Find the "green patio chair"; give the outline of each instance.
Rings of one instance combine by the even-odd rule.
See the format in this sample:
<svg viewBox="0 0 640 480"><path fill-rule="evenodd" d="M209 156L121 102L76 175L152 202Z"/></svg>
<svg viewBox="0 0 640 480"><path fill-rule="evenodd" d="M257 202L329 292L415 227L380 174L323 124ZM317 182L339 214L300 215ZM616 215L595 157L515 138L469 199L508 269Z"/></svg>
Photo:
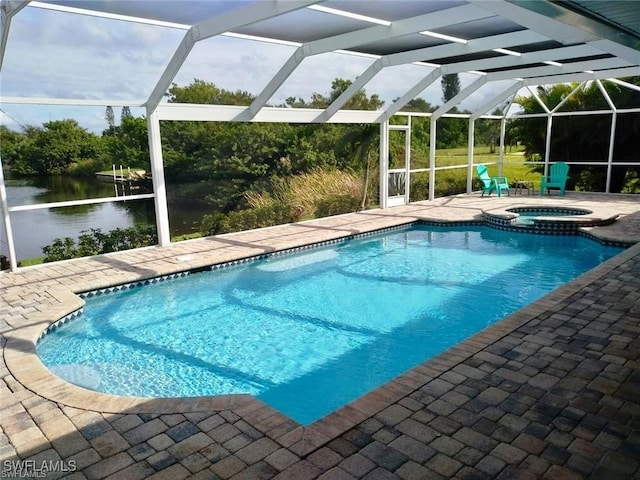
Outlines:
<svg viewBox="0 0 640 480"><path fill-rule="evenodd" d="M561 197L565 195L565 188L568 177L569 166L564 162L558 162L550 166L550 175L541 177L541 188L540 186L541 195L544 195L545 188L550 195L550 188L559 188Z"/></svg>
<svg viewBox="0 0 640 480"><path fill-rule="evenodd" d="M502 176L491 177L488 173L487 167L484 165L477 165L476 168L478 175L482 184L482 197L486 192L489 196L494 190L497 192L498 197L501 197L502 191L506 191L507 195L510 196L509 184L506 177Z"/></svg>

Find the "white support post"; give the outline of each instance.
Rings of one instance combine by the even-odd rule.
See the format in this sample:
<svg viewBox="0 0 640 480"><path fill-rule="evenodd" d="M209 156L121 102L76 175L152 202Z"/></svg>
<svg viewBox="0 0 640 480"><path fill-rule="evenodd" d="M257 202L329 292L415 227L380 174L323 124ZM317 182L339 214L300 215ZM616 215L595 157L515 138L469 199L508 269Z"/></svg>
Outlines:
<svg viewBox="0 0 640 480"><path fill-rule="evenodd" d="M504 143L506 127L506 120L504 116L501 118L500 131L500 140L499 163L498 176L503 176L504 175L503 171L504 167L504 151L505 153Z"/></svg>
<svg viewBox="0 0 640 480"><path fill-rule="evenodd" d="M544 170L543 175L546 176L549 174L549 166L550 156L551 140L552 124L553 116L550 112L547 118L547 125L545 143L545 149Z"/></svg>
<svg viewBox="0 0 640 480"><path fill-rule="evenodd" d="M167 246L171 243L168 216L168 210L162 151L160 125L158 115L154 112L147 111L147 120L152 182L153 182L156 224L158 236L158 241L160 246Z"/></svg>
<svg viewBox="0 0 640 480"><path fill-rule="evenodd" d="M433 201L435 197L435 165L436 143L436 127L437 119L431 117L430 122L430 128L429 161L429 200Z"/></svg>
<svg viewBox="0 0 640 480"><path fill-rule="evenodd" d="M613 158L615 138L616 127L617 119L617 112L615 109L612 114L611 128L608 153L607 167L606 188L605 193L610 193L611 182L613 163Z"/></svg>
<svg viewBox="0 0 640 480"><path fill-rule="evenodd" d="M598 79L596 83L602 94L612 110L612 114L611 127L608 152L606 186L605 193L610 193L612 171L613 165L613 157L615 140L615 136L617 120L617 114L618 112L617 107L604 87L601 81Z"/></svg>
<svg viewBox="0 0 640 480"><path fill-rule="evenodd" d="M473 168L474 146L474 141L475 119L470 117L469 121L468 142L468 158L467 183L466 190L467 194L472 193Z"/></svg>
<svg viewBox="0 0 640 480"><path fill-rule="evenodd" d="M405 204L410 204L410 182L411 160L411 114L407 118L407 124L408 128L405 132Z"/></svg>
<svg viewBox="0 0 640 480"><path fill-rule="evenodd" d="M379 168L380 172L379 191L379 202L380 208L385 209L388 207L388 176L389 154L389 125L388 121L380 122L380 142L379 149L380 153Z"/></svg>
<svg viewBox="0 0 640 480"><path fill-rule="evenodd" d="M10 219L6 189L1 158L0 159L0 202L3 219L3 223L7 240L8 252L8 259L9 257L11 271L14 272L18 269L14 242Z"/></svg>

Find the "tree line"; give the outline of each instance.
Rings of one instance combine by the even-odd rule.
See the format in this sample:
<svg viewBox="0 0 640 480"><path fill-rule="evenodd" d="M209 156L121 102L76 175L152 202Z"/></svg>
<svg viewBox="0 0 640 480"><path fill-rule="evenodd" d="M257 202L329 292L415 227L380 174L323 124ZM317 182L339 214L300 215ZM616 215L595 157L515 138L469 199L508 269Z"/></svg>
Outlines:
<svg viewBox="0 0 640 480"><path fill-rule="evenodd" d="M213 210L225 213L248 207L247 198L254 194L272 193L282 179L319 169L334 169L350 171L361 177L365 190L360 203L364 208L377 189L378 125L307 124L303 125L255 123L166 121L161 123L162 144L167 184L174 186L176 197L207 203ZM106 127L100 136L89 132L72 119L45 122L41 127L29 126L18 132L0 126L0 145L3 164L16 174L33 175L86 175L110 168L114 164L150 170L146 118L132 116L129 108L124 107L118 124L112 107L107 107L105 114ZM611 115L554 117L550 159L574 162L606 160ZM250 105L256 96L246 91L231 91L219 88L215 84L196 79L187 86L172 85L166 95L168 102L233 105ZM525 148L526 159L534 161L544 159L545 152L546 119L519 119L515 117L508 124L507 135L511 142L519 141ZM614 154L616 161L637 161L636 137L640 131L640 114L619 114ZM437 149L466 146L468 123L465 119L440 119L437 126ZM327 94L314 93L309 99L289 97L282 106L294 108L326 108L352 84L349 80L336 78ZM596 84L592 83L571 96L564 106L569 110L609 109ZM640 92L607 82L607 90L618 108L640 106ZM576 186L582 189L601 189L603 171L586 165L575 169ZM377 94L368 95L362 88L343 108L359 110L378 110L385 104ZM476 144L495 145L499 132L499 121L481 120L476 123ZM561 84L538 88L538 95L552 108L568 95L576 85ZM416 122L412 134L412 151L429 152L429 124ZM621 191L638 170L631 169L614 169L613 191ZM456 95L460 87L457 75L442 78L443 103ZM431 112L438 108L418 97L407 104L403 111ZM541 113L543 109L533 96L516 99L526 113ZM391 143L391 157L401 154L402 146ZM640 76L626 80L636 85L640 84Z"/></svg>
<svg viewBox="0 0 640 480"><path fill-rule="evenodd" d="M181 186L181 193L191 198L202 199L221 211L229 211L244 206L243 198L252 192L265 190L274 177L281 178L320 168L352 169L358 172L372 170L371 161L377 153L379 132L377 125L301 125L209 122L162 122L161 129L167 183ZM124 107L118 124L112 107L107 107L105 114L106 129L99 136L89 132L72 119L49 121L40 126L27 126L20 133L0 126L1 153L3 162L13 173L25 175L91 175L97 171L110 169L113 164L150 170L146 118L132 116L129 107ZM256 97L249 92L220 89L215 84L196 79L187 86L172 85L166 95L168 102L231 105L249 105ZM325 108L351 85L351 81L338 78L332 82L329 94L314 93L309 99L289 97L281 107ZM438 127L438 148L462 145L466 140L466 121L455 120ZM385 104L377 94L368 95L363 88L351 98L343 108L359 110L378 110ZM429 112L438 108L421 99L414 99L405 107L405 111ZM428 127L414 133L415 148L428 150L429 132ZM458 86L443 82L444 101L456 93ZM484 135L481 127L478 135Z"/></svg>

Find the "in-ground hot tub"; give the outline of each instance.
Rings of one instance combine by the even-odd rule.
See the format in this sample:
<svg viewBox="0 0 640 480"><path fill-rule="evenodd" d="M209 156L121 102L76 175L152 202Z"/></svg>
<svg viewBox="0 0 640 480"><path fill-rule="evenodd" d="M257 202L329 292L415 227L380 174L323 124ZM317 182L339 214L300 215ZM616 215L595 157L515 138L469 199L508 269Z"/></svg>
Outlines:
<svg viewBox="0 0 640 480"><path fill-rule="evenodd" d="M524 229L536 233L573 233L580 227L584 227L608 225L616 221L618 215L607 212L569 206L529 205L506 207L482 211L487 222L496 226L506 228Z"/></svg>
<svg viewBox="0 0 640 480"><path fill-rule="evenodd" d="M557 221L559 217L564 217L560 220L566 220L573 221L573 218L570 219L566 217L570 217L582 216L593 213L593 211L585 209L570 207L551 207L547 206L543 207L537 207L515 207L506 209L507 212L517 213L514 224L519 225L531 225L535 224L536 220L541 221ZM585 219L577 219L581 220Z"/></svg>

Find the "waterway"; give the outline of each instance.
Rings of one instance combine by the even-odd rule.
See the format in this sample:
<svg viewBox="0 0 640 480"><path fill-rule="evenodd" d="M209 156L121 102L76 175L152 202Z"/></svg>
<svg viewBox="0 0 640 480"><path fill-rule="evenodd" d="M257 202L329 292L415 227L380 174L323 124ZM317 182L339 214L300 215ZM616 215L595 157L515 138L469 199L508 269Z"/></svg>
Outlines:
<svg viewBox="0 0 640 480"><path fill-rule="evenodd" d="M155 223L155 211L153 199L133 200L69 207L47 208L25 211L11 212L10 217L18 261L43 256L42 247L52 244L56 238L70 237L76 239L82 232L92 229L100 229L104 232L117 228L125 228L137 225ZM99 181L93 177L78 178L65 176L47 177L20 177L5 171L5 180L9 206L29 205L83 199L123 196L123 187L110 182ZM172 235L180 235L198 231L203 211L186 202L175 202L170 202L169 218ZM0 221L0 254L9 255L4 224Z"/></svg>

